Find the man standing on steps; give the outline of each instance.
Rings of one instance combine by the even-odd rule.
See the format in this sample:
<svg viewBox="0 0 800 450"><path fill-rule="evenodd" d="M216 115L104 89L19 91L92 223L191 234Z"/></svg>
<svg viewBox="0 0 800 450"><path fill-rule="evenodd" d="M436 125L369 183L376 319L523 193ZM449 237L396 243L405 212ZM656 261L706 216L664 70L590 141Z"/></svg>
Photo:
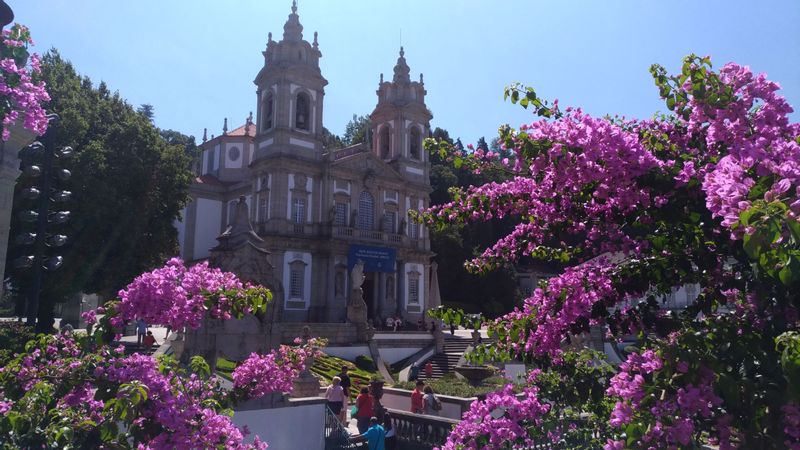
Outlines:
<svg viewBox="0 0 800 450"><path fill-rule="evenodd" d="M350 378L348 374L348 368L346 365L342 365L341 372L337 375L341 380L340 385L344 392L344 407L349 406L350 392L351 382Z"/></svg>
<svg viewBox="0 0 800 450"><path fill-rule="evenodd" d="M433 366L431 362L432 361L428 361L424 368L427 381L428 380L432 379L433 370Z"/></svg>

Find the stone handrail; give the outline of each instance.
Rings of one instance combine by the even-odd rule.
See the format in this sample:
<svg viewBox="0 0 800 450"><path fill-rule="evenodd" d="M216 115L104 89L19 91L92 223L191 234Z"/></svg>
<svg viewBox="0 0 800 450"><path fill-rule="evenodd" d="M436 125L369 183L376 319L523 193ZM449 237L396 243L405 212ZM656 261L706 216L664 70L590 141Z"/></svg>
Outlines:
<svg viewBox="0 0 800 450"><path fill-rule="evenodd" d="M457 420L435 416L411 413L407 411L388 409L392 417L392 423L398 440L401 444L401 448L430 448L444 444L453 427L459 422Z"/></svg>

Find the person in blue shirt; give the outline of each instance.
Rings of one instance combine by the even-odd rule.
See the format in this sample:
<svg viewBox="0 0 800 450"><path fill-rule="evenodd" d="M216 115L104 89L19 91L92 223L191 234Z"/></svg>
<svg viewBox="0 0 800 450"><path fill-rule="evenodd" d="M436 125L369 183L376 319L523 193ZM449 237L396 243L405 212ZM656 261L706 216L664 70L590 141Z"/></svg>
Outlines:
<svg viewBox="0 0 800 450"><path fill-rule="evenodd" d="M386 433L384 429L379 423L377 417L371 417L367 431L362 434L354 436L350 438L351 442L367 442L369 450L385 450L385 435Z"/></svg>

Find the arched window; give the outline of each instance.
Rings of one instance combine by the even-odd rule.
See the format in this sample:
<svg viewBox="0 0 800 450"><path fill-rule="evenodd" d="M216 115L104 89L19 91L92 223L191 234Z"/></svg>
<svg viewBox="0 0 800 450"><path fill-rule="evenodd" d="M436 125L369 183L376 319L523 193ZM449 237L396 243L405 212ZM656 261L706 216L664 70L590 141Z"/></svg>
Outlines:
<svg viewBox="0 0 800 450"><path fill-rule="evenodd" d="M410 138L410 157L414 159L420 159L420 152L421 144L420 135L419 131L417 127L412 127L409 134Z"/></svg>
<svg viewBox="0 0 800 450"><path fill-rule="evenodd" d="M380 133L380 140L379 138L380 146L380 154L383 159L387 159L391 157L391 150L390 143L391 145L390 136L390 128L388 125L383 127Z"/></svg>
<svg viewBox="0 0 800 450"><path fill-rule="evenodd" d="M303 130L309 130L309 123L310 119L309 114L309 101L308 97L305 93L301 93L297 95L296 101L296 105L295 128Z"/></svg>
<svg viewBox="0 0 800 450"><path fill-rule="evenodd" d="M274 105L274 99L272 93L269 93L267 96L263 106L263 110L262 115L263 115L262 124L262 130L266 131L273 127Z"/></svg>
<svg viewBox="0 0 800 450"><path fill-rule="evenodd" d="M374 220L374 198L368 191L364 191L360 194L359 201L359 206L357 218L357 228L364 230L370 230L373 228Z"/></svg>

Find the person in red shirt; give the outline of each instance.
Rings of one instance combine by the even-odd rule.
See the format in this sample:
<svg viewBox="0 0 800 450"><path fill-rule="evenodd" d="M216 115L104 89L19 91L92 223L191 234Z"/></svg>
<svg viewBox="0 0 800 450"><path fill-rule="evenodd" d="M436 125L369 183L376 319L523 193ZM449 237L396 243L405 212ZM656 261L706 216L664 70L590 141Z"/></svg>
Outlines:
<svg viewBox="0 0 800 450"><path fill-rule="evenodd" d="M147 335L143 337L142 343L145 349L150 350L155 343L156 345L156 340L152 333L152 331L147 331Z"/></svg>
<svg viewBox="0 0 800 450"><path fill-rule="evenodd" d="M360 434L365 433L369 427L370 418L373 416L373 401L372 397L369 393L369 389L366 387L362 387L359 395L357 396L356 400L357 414L356 412L357 426Z"/></svg>
<svg viewBox="0 0 800 450"><path fill-rule="evenodd" d="M431 362L429 360L424 367L426 377L429 381L432 378L433 366Z"/></svg>
<svg viewBox="0 0 800 450"><path fill-rule="evenodd" d="M424 393L423 395L424 382L420 380L417 380L415 389L411 392L411 413L421 414L424 410L423 399Z"/></svg>

